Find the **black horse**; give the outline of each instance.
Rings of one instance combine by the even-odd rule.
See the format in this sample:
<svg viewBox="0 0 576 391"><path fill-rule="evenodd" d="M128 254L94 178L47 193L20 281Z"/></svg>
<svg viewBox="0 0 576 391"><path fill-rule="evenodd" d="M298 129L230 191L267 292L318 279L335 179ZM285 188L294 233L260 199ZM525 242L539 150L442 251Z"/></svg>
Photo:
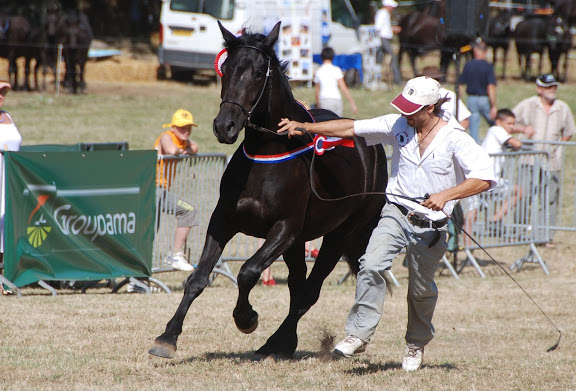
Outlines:
<svg viewBox="0 0 576 391"><path fill-rule="evenodd" d="M490 18L488 26L488 31L486 39L486 44L492 48L493 56L493 64L496 66L499 48L502 52L502 69L501 78L506 79L507 58L510 44L510 40L512 36L511 23L511 12L505 9L498 12L495 16Z"/></svg>
<svg viewBox="0 0 576 391"><path fill-rule="evenodd" d="M63 55L65 63L66 73L64 80L64 86L72 93L85 92L86 88L86 84L84 78L85 65L88 58L89 47L93 39L93 35L91 27L85 14L77 10L69 10L59 16L55 34L58 42L63 44Z"/></svg>
<svg viewBox="0 0 576 391"><path fill-rule="evenodd" d="M518 56L518 60L521 71L521 77L527 81L531 80L531 55L536 52L539 56L538 67L538 74L542 74L543 57L547 49L552 51L552 55L551 59L555 62L557 67L558 58L563 50L567 53L571 46L571 38L567 24L562 18L555 14L551 15L536 15L530 16L520 22L515 28L514 35ZM553 66L551 73L557 73L557 69Z"/></svg>
<svg viewBox="0 0 576 391"><path fill-rule="evenodd" d="M554 27L554 34L548 36L553 38L548 40L548 53L551 66L551 73L559 80L566 82L568 78L569 51L572 49L572 34L568 22L563 18L556 15ZM563 59L563 73L561 74L559 70L560 61Z"/></svg>
<svg viewBox="0 0 576 391"><path fill-rule="evenodd" d="M310 136L287 138L276 133L277 124L285 117L300 121L311 121L310 114L294 99L287 78L284 74L287 64L280 64L272 48L279 37L279 22L267 36L245 32L238 38L220 25L229 55L222 66L221 110L213 122L214 134L221 143L234 144L243 128L246 136L229 163L221 180L220 197L209 223L204 248L197 268L187 280L182 300L175 314L149 351L153 355L170 358L174 355L184 319L191 304L208 284L210 275L228 241L238 232L266 239L262 247L242 265L238 275L238 299L233 314L236 325L243 333L252 333L258 325L258 316L249 301L249 293L257 283L262 271L282 255L289 272L290 308L286 318L277 330L256 353L260 355L293 356L297 346L297 323L318 299L323 282L343 255L354 272L358 271L358 259L364 252L385 201L384 195L364 195L331 202L319 199L311 190L311 178L319 196L325 199L335 199L346 195L370 192L384 192L387 182L386 158L382 146L367 147L363 139L355 139L355 148L339 146L315 158L311 174L312 151L299 154L293 159L268 164L259 162L257 157L288 156L307 146L312 141ZM321 249L308 278L304 252L305 241L324 236Z"/></svg>
<svg viewBox="0 0 576 391"><path fill-rule="evenodd" d="M572 0L556 0L552 2L554 6L554 13L559 16L566 20L569 26L573 26L576 25L576 1Z"/></svg>

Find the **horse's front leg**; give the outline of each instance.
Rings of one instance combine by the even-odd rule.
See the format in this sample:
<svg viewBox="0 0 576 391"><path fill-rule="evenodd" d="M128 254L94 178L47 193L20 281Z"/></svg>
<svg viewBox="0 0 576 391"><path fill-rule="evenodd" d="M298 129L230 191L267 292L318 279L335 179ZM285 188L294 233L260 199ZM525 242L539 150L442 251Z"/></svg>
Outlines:
<svg viewBox="0 0 576 391"><path fill-rule="evenodd" d="M298 345L297 328L298 322L317 301L324 281L333 270L342 255L345 244L342 236L338 235L324 236L322 247L309 276L306 280L306 266L303 252L294 246L283 255L289 270L288 281L291 301L288 315L278 329L256 353L263 356L292 357Z"/></svg>
<svg viewBox="0 0 576 391"><path fill-rule="evenodd" d="M258 314L253 309L249 301L249 295L251 291L257 283L263 270L268 267L294 243L294 237L289 233L293 230L287 229L286 223L277 223L270 231L264 243L258 251L242 265L237 278L239 292L236 306L233 312L233 315L237 328L244 333L248 334L253 332L258 327ZM302 244L301 252L303 253L304 249Z"/></svg>
<svg viewBox="0 0 576 391"><path fill-rule="evenodd" d="M156 338L154 344L149 350L150 354L166 358L173 358L177 348L177 340L182 331L182 326L187 313L192 303L203 291L209 282L209 277L222 253L225 245L233 236L237 232L228 227L219 226L214 223L214 215L209 227L201 257L196 270L190 275L186 281L183 297L172 319L169 321L163 334Z"/></svg>

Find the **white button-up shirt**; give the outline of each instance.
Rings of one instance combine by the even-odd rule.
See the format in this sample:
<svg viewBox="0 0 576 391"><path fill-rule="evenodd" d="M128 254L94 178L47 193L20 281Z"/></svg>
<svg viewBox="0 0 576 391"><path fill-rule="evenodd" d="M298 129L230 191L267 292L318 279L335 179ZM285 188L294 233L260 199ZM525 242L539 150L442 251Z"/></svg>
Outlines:
<svg viewBox="0 0 576 391"><path fill-rule="evenodd" d="M385 8L380 8L377 12L375 16L375 21L374 26L376 30L381 38L389 39L393 39L393 32L391 24L391 16L389 11Z"/></svg>
<svg viewBox="0 0 576 391"><path fill-rule="evenodd" d="M434 221L443 219L447 216L441 211L434 211L409 200L394 196L399 195L412 198L423 197L427 194L437 193L455 186L469 178L491 181L491 188L496 185L492 161L487 153L464 131L459 123L449 114L445 114L443 118L449 123L440 129L421 157L415 129L408 125L405 117L398 114L391 114L367 120L358 120L354 122L354 132L365 139L368 145L387 144L393 146L393 153L391 161L391 174L387 187L387 197L390 201L401 205L419 215ZM450 216L457 200L446 202L444 210Z"/></svg>

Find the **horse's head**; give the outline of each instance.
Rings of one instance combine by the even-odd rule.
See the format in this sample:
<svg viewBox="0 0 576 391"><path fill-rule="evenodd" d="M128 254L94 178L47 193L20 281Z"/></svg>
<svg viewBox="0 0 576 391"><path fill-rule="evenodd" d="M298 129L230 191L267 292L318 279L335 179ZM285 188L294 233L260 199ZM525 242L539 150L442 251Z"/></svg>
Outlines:
<svg viewBox="0 0 576 391"><path fill-rule="evenodd" d="M276 24L268 36L260 34L248 34L245 30L242 36L236 37L218 22L221 31L224 39L227 52L227 57L221 66L222 78L221 101L220 110L213 122L213 131L219 142L230 144L235 142L240 132L249 121L252 115L265 94L272 66L278 63L273 47L279 36L280 22Z"/></svg>
<svg viewBox="0 0 576 391"><path fill-rule="evenodd" d="M560 16L555 14L556 15L552 15L552 23L547 24L547 36L546 38L550 49L554 50L558 47L563 47L565 40L571 40L571 36L569 30L570 27L565 19Z"/></svg>
<svg viewBox="0 0 576 391"><path fill-rule="evenodd" d="M494 17L490 19L488 29L488 33L489 37L497 37L497 38L510 36L511 32L511 14L509 10L502 10Z"/></svg>

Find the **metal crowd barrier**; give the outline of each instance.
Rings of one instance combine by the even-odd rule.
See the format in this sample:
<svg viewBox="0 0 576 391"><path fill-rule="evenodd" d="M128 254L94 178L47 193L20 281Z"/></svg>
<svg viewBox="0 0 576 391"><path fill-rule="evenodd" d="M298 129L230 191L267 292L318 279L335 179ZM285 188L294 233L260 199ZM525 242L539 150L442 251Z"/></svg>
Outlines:
<svg viewBox="0 0 576 391"><path fill-rule="evenodd" d="M197 221L198 225L192 228L188 236L185 254L190 263L194 265L199 261L202 252L208 225L211 215L218 201L220 181L227 163L226 154L199 154L197 155L162 155L157 158L164 163L165 170L157 170L158 180L162 179L162 174L167 178L173 178L170 184L169 189L172 196L186 198L198 209ZM152 273L174 271L163 259L170 254L176 227L176 219L174 215L163 212L163 200L158 198L156 213L156 235L154 245ZM216 266L213 277L220 275L227 277L236 285L236 279L226 262L232 261L244 261L251 257L259 248L262 244L263 240L239 233L227 244L221 257ZM310 253L313 248L319 249L322 242L321 237L306 244L306 261L311 262L315 260ZM391 275L392 280L398 285L396 279Z"/></svg>
<svg viewBox="0 0 576 391"><path fill-rule="evenodd" d="M527 256L514 263L511 268L519 271L525 262L538 262L545 273L549 274L547 267L537 250L536 245L548 243L549 237L549 216L550 182L549 158L547 153L542 151L521 151L495 154L491 154L495 167L501 167L501 175L497 185L493 190L462 200L465 220L465 228L483 248L489 248L528 245L530 249ZM481 277L485 276L478 262L471 251L481 248L466 236L462 235L463 247L468 260L476 269Z"/></svg>
<svg viewBox="0 0 576 391"><path fill-rule="evenodd" d="M539 149L543 146L554 149L559 148L558 154L560 154L558 176L559 197L557 218L555 222L551 220L549 227L551 237L555 231L565 231L576 232L576 182L574 174L576 171L576 142L562 142L522 140L525 145ZM551 193L550 197L555 196ZM551 215L554 212L550 211Z"/></svg>
<svg viewBox="0 0 576 391"><path fill-rule="evenodd" d="M157 171L157 185L164 180L169 181L167 197L180 197L191 202L197 208L196 226L192 227L187 240L185 254L191 264L196 265L201 255L210 218L218 200L220 180L226 166L227 158L225 154L199 154L197 155L160 155L158 159L162 168ZM165 201L162 197L157 197L157 203L155 223L156 227L152 266L153 273L160 273L174 270L170 265L164 262L165 258L171 254L176 224L176 217L172 214L163 212ZM220 259L213 272L226 276L236 285L236 279L223 259Z"/></svg>

